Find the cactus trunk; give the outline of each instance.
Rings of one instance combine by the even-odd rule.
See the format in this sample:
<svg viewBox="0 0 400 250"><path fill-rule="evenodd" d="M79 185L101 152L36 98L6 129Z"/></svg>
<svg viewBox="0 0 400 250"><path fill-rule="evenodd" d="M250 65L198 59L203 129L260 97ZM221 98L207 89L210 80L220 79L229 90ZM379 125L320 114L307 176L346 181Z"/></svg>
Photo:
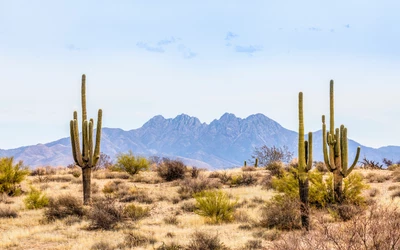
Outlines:
<svg viewBox="0 0 400 250"><path fill-rule="evenodd" d="M86 168L82 169L83 190L83 196L84 204L86 204L86 205L91 203L91 176L92 168Z"/></svg>
<svg viewBox="0 0 400 250"><path fill-rule="evenodd" d="M73 120L70 121L70 126L71 142L73 157L75 164L82 168L83 192L84 204L88 206L91 202L91 172L92 168L96 165L100 157L100 143L101 135L102 115L102 111L100 108L98 112L98 117L96 133L96 142L93 148L93 133L94 119L87 120L86 99L86 76L82 74L81 100L82 98L82 153L81 150L79 136L78 116L76 110L73 115Z"/></svg>
<svg viewBox="0 0 400 250"><path fill-rule="evenodd" d="M303 105L303 95L301 91L299 94L299 102L298 106L299 118L299 127L298 150L298 172L297 176L299 185L299 191L300 205L301 219L302 227L308 231L310 227L309 218L309 181L308 172L312 166L312 135L311 131L308 135L308 141L304 141L304 128Z"/></svg>

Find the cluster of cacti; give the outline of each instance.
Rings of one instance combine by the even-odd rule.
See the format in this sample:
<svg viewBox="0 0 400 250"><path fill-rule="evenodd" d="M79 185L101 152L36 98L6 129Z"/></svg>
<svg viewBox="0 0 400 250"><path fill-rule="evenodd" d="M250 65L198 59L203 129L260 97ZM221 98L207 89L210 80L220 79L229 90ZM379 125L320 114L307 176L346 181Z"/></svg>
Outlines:
<svg viewBox="0 0 400 250"><path fill-rule="evenodd" d="M299 185L300 204L301 218L302 225L307 231L309 228L309 183L308 172L312 166L312 134L310 131L308 134L308 142L304 138L304 128L303 105L303 94L301 91L299 95L298 105L299 119L298 158L297 176Z"/></svg>
<svg viewBox="0 0 400 250"><path fill-rule="evenodd" d="M325 116L322 116L323 149L324 159L326 165L329 171L333 173L334 177L334 189L335 201L341 203L343 199L343 186L342 188L343 179L349 175L354 168L358 160L360 153L360 147L358 147L355 159L352 165L348 168L348 150L347 129L342 125L338 128L335 129L334 124L334 83L332 79L330 82L330 128L329 132L326 131Z"/></svg>
<svg viewBox="0 0 400 250"><path fill-rule="evenodd" d="M79 137L78 118L77 111L74 111L73 116L73 120L70 121L70 131L72 151L75 164L82 168L83 188L84 204L90 204L91 200L91 173L92 169L97 163L100 157L100 143L101 135L102 115L102 111L100 108L98 111L98 115L96 135L96 142L94 147L93 142L93 137L94 123L93 119L87 120L86 101L86 79L85 75L82 75L82 87L81 91L82 105L82 153L81 151Z"/></svg>

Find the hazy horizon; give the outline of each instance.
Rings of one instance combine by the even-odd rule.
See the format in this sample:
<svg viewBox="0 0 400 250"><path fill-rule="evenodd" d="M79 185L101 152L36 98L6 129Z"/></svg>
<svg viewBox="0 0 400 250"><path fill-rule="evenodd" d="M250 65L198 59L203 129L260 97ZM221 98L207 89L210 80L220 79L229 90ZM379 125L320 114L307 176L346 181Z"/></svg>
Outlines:
<svg viewBox="0 0 400 250"><path fill-rule="evenodd" d="M339 1L324 3L317 1L287 2L263 1L218 3L209 0L196 3L176 1L119 1L115 3L103 1L10 1L0 0L0 81L3 87L0 93L0 149L7 149L53 141L69 135L69 121L74 110L80 112L80 81L82 73L87 75L88 116L97 119L97 109L103 108L103 126L128 130L138 128L157 114L170 119L182 113L199 118L201 122L209 123L226 112L244 118L252 114L262 113L288 129L297 131L297 96L299 91L304 92L305 131L321 130L321 115L329 113L329 79L335 79L336 126L343 124L348 127L350 138L364 145L376 148L389 145L400 145L400 136L396 125L400 120L400 99L397 94L400 89L400 46L399 17L397 13L400 3L395 1Z"/></svg>

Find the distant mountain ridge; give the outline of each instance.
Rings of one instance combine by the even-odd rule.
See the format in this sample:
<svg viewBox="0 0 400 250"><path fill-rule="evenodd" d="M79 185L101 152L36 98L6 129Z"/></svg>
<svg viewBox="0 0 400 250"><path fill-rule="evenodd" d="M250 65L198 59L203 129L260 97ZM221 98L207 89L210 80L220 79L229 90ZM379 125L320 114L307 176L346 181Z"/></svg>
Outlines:
<svg viewBox="0 0 400 250"><path fill-rule="evenodd" d="M255 114L243 119L229 113L225 113L218 119L213 120L210 124L203 123L197 118L183 114L167 119L160 115L153 117L141 127L137 129L126 131L116 128L102 128L102 134L101 151L113 158L118 153L131 150L136 154L148 156L155 155L180 158L188 164L209 168L219 169L242 165L244 160L249 159L255 147L264 145L281 147L285 145L296 154L297 150L297 133L284 128L278 123L262 114ZM0 151L0 156L13 156L18 160L23 160L25 164L33 167L50 165L55 166L65 166L73 162L71 152L70 138L63 138L53 142ZM365 156L370 160L381 161L384 157L396 160L400 157L400 146L389 146L376 149L364 146L349 139L349 161L354 157L357 146L361 146L361 158ZM322 138L321 131L315 131L314 136L314 160L322 160Z"/></svg>

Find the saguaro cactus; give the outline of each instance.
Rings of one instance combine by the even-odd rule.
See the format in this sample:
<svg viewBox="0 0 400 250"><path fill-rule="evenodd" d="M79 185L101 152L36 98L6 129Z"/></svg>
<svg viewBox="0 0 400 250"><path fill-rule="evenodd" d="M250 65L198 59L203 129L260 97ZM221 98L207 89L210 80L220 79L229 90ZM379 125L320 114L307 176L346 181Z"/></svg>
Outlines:
<svg viewBox="0 0 400 250"><path fill-rule="evenodd" d="M257 168L258 166L258 158L255 159L254 167Z"/></svg>
<svg viewBox="0 0 400 250"><path fill-rule="evenodd" d="M325 116L322 116L323 151L325 164L330 172L333 172L334 178L334 197L336 202L341 203L343 200L343 178L346 178L351 172L354 168L358 160L360 153L360 147L357 148L356 156L352 165L348 168L348 149L347 128L343 125L340 126L340 129L334 127L334 83L332 79L330 82L330 128L329 132L326 131Z"/></svg>
<svg viewBox="0 0 400 250"><path fill-rule="evenodd" d="M102 115L102 111L100 108L98 111L98 116L96 134L96 140L95 147L93 147L93 126L94 122L92 118L88 121L87 117L86 104L86 76L82 74L82 87L81 91L82 105L82 153L80 147L77 110L73 112L73 120L70 121L70 132L72 151L75 164L82 168L83 190L84 204L87 205L91 203L91 173L92 169L97 163L100 157L100 141L101 137Z"/></svg>
<svg viewBox="0 0 400 250"><path fill-rule="evenodd" d="M308 142L304 138L304 129L303 106L303 94L301 91L299 94L299 102L298 106L299 118L299 127L298 150L298 168L297 166L298 174L297 174L299 185L300 204L301 218L302 226L307 230L309 230L309 184L308 171L311 169L313 160L312 157L312 134L310 131L308 134Z"/></svg>

